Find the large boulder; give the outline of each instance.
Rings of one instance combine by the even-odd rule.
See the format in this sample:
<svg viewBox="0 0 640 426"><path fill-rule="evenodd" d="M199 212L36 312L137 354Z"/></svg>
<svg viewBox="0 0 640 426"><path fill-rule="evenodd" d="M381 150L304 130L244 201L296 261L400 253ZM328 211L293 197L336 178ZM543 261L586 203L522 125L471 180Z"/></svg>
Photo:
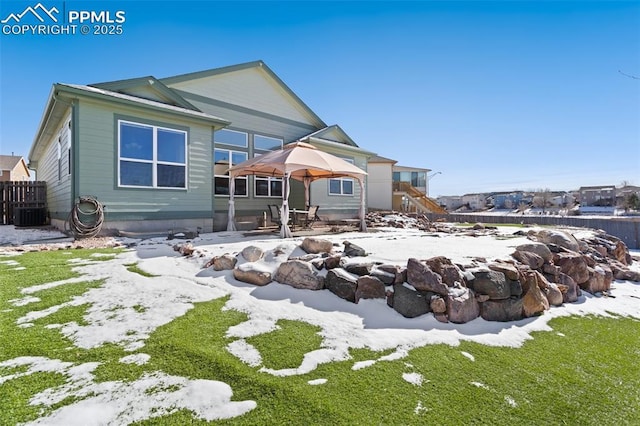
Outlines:
<svg viewBox="0 0 640 426"><path fill-rule="evenodd" d="M333 248L333 243L328 240L311 237L306 237L303 241L300 246L306 253L314 254L317 253L330 253Z"/></svg>
<svg viewBox="0 0 640 426"><path fill-rule="evenodd" d="M495 300L490 300L480 303L480 316L487 321L497 321L501 322L516 321L523 318L523 302L522 298L507 298L509 299Z"/></svg>
<svg viewBox="0 0 640 426"><path fill-rule="evenodd" d="M523 313L525 317L529 317L538 315L549 309L549 303L543 290L548 287L548 283L544 277L538 271L529 271L524 274L525 283L524 283L523 288L525 292L522 299L523 305Z"/></svg>
<svg viewBox="0 0 640 426"><path fill-rule="evenodd" d="M325 288L341 298L351 302L356 303L356 297L357 279L342 269L338 268L328 271L325 280Z"/></svg>
<svg viewBox="0 0 640 426"><path fill-rule="evenodd" d="M262 259L265 253L264 252L260 247L254 246L248 246L243 249L241 253L244 259L248 261L249 262L254 262L258 260Z"/></svg>
<svg viewBox="0 0 640 426"><path fill-rule="evenodd" d="M355 303L359 303L361 299L385 298L385 286L383 282L377 278L373 276L363 276L358 278L357 283L355 294Z"/></svg>
<svg viewBox="0 0 640 426"><path fill-rule="evenodd" d="M430 312L430 300L433 293L423 292L416 291L403 284L394 285L392 308L405 317L409 318L413 318Z"/></svg>
<svg viewBox="0 0 640 426"><path fill-rule="evenodd" d="M443 282L449 286L452 286L456 283L464 283L464 276L460 269L449 259L443 256L438 256L426 260L425 262L430 269L441 276Z"/></svg>
<svg viewBox="0 0 640 426"><path fill-rule="evenodd" d="M310 263L299 260L292 260L281 263L276 272L275 276L273 277L275 281L292 286L293 287L302 289L319 290L324 289L324 277L318 275L318 274Z"/></svg>
<svg viewBox="0 0 640 426"><path fill-rule="evenodd" d="M243 266L233 270L233 275L236 280L255 285L262 286L269 284L272 280L272 274L268 272Z"/></svg>
<svg viewBox="0 0 640 426"><path fill-rule="evenodd" d="M567 232L560 230L554 229L550 230L548 229L544 229L537 232L536 236L539 242L547 244L552 244L561 247L565 248L572 251L579 251L579 243L574 236Z"/></svg>
<svg viewBox="0 0 640 426"><path fill-rule="evenodd" d="M374 267L373 263L347 263L344 267L345 270L353 274L360 276L369 275Z"/></svg>
<svg viewBox="0 0 640 426"><path fill-rule="evenodd" d="M363 257L367 256L367 254L365 250L361 247L348 241L344 241L343 243L345 247L343 252L345 256L352 257Z"/></svg>
<svg viewBox="0 0 640 426"><path fill-rule="evenodd" d="M225 254L220 256L214 256L210 261L205 264L204 268L212 267L216 271L228 270L232 270L235 266L237 262L237 258L229 254Z"/></svg>
<svg viewBox="0 0 640 426"><path fill-rule="evenodd" d="M543 266L544 262L543 258L534 252L530 251L516 250L512 255L513 258L519 262L535 270L539 269Z"/></svg>
<svg viewBox="0 0 640 426"><path fill-rule="evenodd" d="M445 296L448 294L448 286L442 282L441 276L432 271L427 265L414 258L409 258L407 265L407 282L413 286L417 291L430 291Z"/></svg>
<svg viewBox="0 0 640 426"><path fill-rule="evenodd" d="M519 272L515 265L510 263L502 262L494 262L487 265L489 269L495 271L503 273L507 279L512 280L518 280L519 276Z"/></svg>
<svg viewBox="0 0 640 426"><path fill-rule="evenodd" d="M553 261L556 266L560 267L561 272L570 276L578 285L585 283L589 278L589 273L587 261L585 260L584 256L579 253L573 252L561 252L555 254Z"/></svg>
<svg viewBox="0 0 640 426"><path fill-rule="evenodd" d="M458 287L456 288L451 288L446 299L447 305L448 321L455 323L466 323L478 317L480 313L479 305L472 290L465 288Z"/></svg>
<svg viewBox="0 0 640 426"><path fill-rule="evenodd" d="M526 252L530 252L534 253L542 258L546 262L551 262L553 255L551 251L547 245L543 243L537 242L532 242L530 243L523 244L516 247L516 251Z"/></svg>
<svg viewBox="0 0 640 426"><path fill-rule="evenodd" d="M505 273L490 270L488 271L477 271L473 273L474 277L474 280L470 282L469 286L477 293L487 295L493 300L506 299L511 296L511 287L504 274Z"/></svg>
<svg viewBox="0 0 640 426"><path fill-rule="evenodd" d="M549 283L546 294L545 295L550 306L558 306L562 305L563 301L563 294L561 290L557 284L553 283Z"/></svg>
<svg viewBox="0 0 640 426"><path fill-rule="evenodd" d="M580 295L580 291L579 287L575 281L569 276L563 273L559 273L556 277L556 284L568 287L567 288L567 291L563 293L563 303L572 303L577 301Z"/></svg>
<svg viewBox="0 0 640 426"><path fill-rule="evenodd" d="M399 265L387 264L377 265L377 269L394 275L394 279L393 284L401 284L406 281L407 281L406 268Z"/></svg>
<svg viewBox="0 0 640 426"><path fill-rule="evenodd" d="M581 289L593 294L609 290L613 279L613 274L610 268L605 265L600 265L593 268L588 268L589 273L589 277L587 281L579 284Z"/></svg>

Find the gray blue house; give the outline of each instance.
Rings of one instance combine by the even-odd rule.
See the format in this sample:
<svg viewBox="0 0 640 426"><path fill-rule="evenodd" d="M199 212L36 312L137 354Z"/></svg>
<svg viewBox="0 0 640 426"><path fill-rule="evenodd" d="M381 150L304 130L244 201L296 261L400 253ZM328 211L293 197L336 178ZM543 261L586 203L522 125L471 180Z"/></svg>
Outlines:
<svg viewBox="0 0 640 426"><path fill-rule="evenodd" d="M145 231L200 227L205 232L225 229L229 191L228 167L295 141L304 141L353 163L366 171L368 159L373 153L363 150L337 125L328 126L281 80L261 60L238 65L160 79L150 76L90 85L54 83L28 157L29 166L36 171L37 179L47 182L48 208L52 225L62 228L78 197L93 196L105 207L105 228L129 231ZM269 204L280 204L282 181L276 178L244 177L235 181L236 216L238 220L256 224ZM319 216L330 219L358 216L359 189L350 178L314 181L310 193L311 203L320 206ZM291 206L303 208L304 193L301 185L292 185Z"/></svg>

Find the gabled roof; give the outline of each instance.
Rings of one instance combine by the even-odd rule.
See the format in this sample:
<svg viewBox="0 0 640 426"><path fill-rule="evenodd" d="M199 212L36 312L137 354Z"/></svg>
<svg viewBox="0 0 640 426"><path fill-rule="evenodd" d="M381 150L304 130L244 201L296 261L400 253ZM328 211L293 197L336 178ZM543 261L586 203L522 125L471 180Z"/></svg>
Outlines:
<svg viewBox="0 0 640 426"><path fill-rule="evenodd" d="M0 155L0 170L13 170L20 161L24 161L22 156L18 156L17 156ZM26 168L26 163L25 166Z"/></svg>
<svg viewBox="0 0 640 426"><path fill-rule="evenodd" d="M261 60L229 66L190 73L164 78L159 80L167 86L205 78L227 74L254 68L260 70L294 102L314 122L317 127L325 127L326 125L321 118L317 115Z"/></svg>
<svg viewBox="0 0 640 426"><path fill-rule="evenodd" d="M356 147L358 146L347 134L339 125L335 124L334 125L328 126L318 130L300 139L314 138L317 139L323 139L328 141L341 143L352 146Z"/></svg>
<svg viewBox="0 0 640 426"><path fill-rule="evenodd" d="M374 155L367 160L368 163L386 163L395 164L398 162L395 160L391 159L377 155Z"/></svg>
<svg viewBox="0 0 640 426"><path fill-rule="evenodd" d="M88 86L110 91L145 98L141 91L147 91L155 96L146 98L150 100L160 100L166 103L195 111L200 111L181 96L159 80L152 76L143 77L92 84Z"/></svg>

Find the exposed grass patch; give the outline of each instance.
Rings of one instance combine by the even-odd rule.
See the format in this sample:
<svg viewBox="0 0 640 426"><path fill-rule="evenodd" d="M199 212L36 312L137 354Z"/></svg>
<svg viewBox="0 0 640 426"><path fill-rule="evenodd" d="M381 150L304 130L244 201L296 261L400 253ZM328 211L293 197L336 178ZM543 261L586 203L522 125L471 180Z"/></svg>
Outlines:
<svg viewBox="0 0 640 426"><path fill-rule="evenodd" d="M322 328L303 322L286 320L279 320L276 324L278 329L272 332L252 337L246 341L255 347L262 355L263 363L264 367L277 370L279 369L294 368L298 367L302 362L305 354L319 348L322 341L321 337L318 333Z"/></svg>
<svg viewBox="0 0 640 426"><path fill-rule="evenodd" d="M152 274L140 268L137 263L133 263L129 264L125 264L125 266L129 272L137 273L138 274L145 277L156 277L159 275Z"/></svg>

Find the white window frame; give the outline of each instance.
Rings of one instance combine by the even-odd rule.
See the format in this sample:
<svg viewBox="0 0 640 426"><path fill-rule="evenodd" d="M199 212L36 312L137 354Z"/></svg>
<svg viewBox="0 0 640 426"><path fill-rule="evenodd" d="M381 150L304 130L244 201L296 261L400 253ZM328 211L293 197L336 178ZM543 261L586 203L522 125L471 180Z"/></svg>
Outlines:
<svg viewBox="0 0 640 426"><path fill-rule="evenodd" d="M347 196L351 197L355 195L354 178L340 177L338 178L332 178L328 179L328 195L333 196ZM340 181L340 192L338 193L331 191L331 181ZM344 182L351 182L352 193L348 193L344 192ZM350 158L341 158L345 161L351 164L355 164L354 159Z"/></svg>
<svg viewBox="0 0 640 426"><path fill-rule="evenodd" d="M214 147L213 158L214 175L213 190L215 197L229 197L229 194L216 194L215 179L218 178L225 178L228 180L230 179L229 175L215 174L215 151L224 151L228 152L230 160L232 161L234 153L244 154L248 157L248 153L245 151L240 151L231 149L224 147ZM234 178L237 180L244 180L245 182L246 194L234 194L234 198L247 198L249 193L248 182L247 176ZM230 168L231 167L236 164L230 164Z"/></svg>
<svg viewBox="0 0 640 426"><path fill-rule="evenodd" d="M127 120L120 119L118 122L118 136L117 140L118 150L117 175L118 183L118 188L135 188L158 189L163 189L184 191L188 189L188 133L184 130L168 127L154 125ZM152 159L150 160L125 157L121 156L121 124L128 124L136 126L147 127L152 129L153 138L152 153ZM184 135L184 163L161 161L157 159L158 130L165 130L170 132L181 133ZM121 184L121 161L137 162L138 163L152 164L152 182L151 186L139 185L127 185ZM158 186L157 181L157 169L159 165L182 166L185 174L184 187L168 187Z"/></svg>

